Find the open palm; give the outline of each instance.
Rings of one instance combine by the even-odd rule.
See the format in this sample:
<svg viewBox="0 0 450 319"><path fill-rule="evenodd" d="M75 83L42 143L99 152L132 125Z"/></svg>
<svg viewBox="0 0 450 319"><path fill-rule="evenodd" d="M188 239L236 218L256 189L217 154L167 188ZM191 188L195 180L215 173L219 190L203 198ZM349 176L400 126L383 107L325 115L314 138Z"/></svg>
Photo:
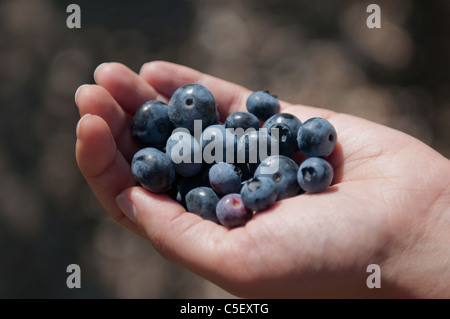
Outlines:
<svg viewBox="0 0 450 319"><path fill-rule="evenodd" d="M335 169L334 184L321 194L304 194L278 202L268 210L257 214L245 226L230 230L185 211L183 207L165 195L153 194L138 186L131 173L130 160L138 148L131 136L131 117L140 105L151 99L167 100L178 87L190 83L202 83L214 94L222 120L232 112L245 111L245 101L251 91L239 86L179 65L163 62L152 62L143 66L139 75L119 63L102 64L95 72L96 85L81 86L75 98L82 117L77 128L76 156L81 171L101 204L113 219L138 235L148 239L162 255L239 296L248 297L350 297L384 296L449 295L449 290L441 281L450 282L450 274L448 262L450 241L448 227L442 220L450 218L450 165L448 160L421 142L403 133L360 118L327 110L281 102L281 111L294 114L303 122L312 117L325 117L337 128L338 146L328 159ZM434 274L425 286L417 266L432 253L427 251L427 246L439 248L448 257L436 261L439 274L433 267ZM381 266L382 289L369 289L366 284L367 268L371 263Z"/></svg>

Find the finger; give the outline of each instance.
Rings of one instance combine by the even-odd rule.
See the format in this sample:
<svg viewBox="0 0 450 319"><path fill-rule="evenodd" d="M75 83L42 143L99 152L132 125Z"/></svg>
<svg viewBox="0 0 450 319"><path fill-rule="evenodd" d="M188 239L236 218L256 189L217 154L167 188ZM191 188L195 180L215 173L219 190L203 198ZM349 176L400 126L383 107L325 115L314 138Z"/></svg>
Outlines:
<svg viewBox="0 0 450 319"><path fill-rule="evenodd" d="M131 120L117 102L105 88L99 85L84 85L79 87L75 94L75 100L81 116L88 114L96 115L102 118L107 123L110 130L119 149L129 162L136 151L137 151L138 147L131 135L130 124Z"/></svg>
<svg viewBox="0 0 450 319"><path fill-rule="evenodd" d="M314 117L319 117L324 118L329 120L332 117L338 113L335 112L327 109L308 106L295 104L296 105L290 105L286 107L282 110L282 112L289 113L294 115L303 123L307 120Z"/></svg>
<svg viewBox="0 0 450 319"><path fill-rule="evenodd" d="M211 91L215 98L221 118L226 118L226 116L234 112L241 111L247 111L246 106L246 101L252 91L244 87L200 72L185 66L163 61L153 61L143 65L140 71L140 76L155 89L169 99L175 90L181 86L191 83L198 83L203 85ZM318 108L301 105L293 105L284 101L280 100L281 112L293 113L297 114L302 121L315 116L327 118L333 114L333 112L325 109Z"/></svg>
<svg viewBox="0 0 450 319"><path fill-rule="evenodd" d="M223 264L223 260L227 255L225 247L230 241L227 237L229 231L224 227L203 219L195 214L186 212L183 207L165 195L153 194L140 187L132 187L121 193L133 203L136 214L136 221L141 228L145 229L147 236L155 248L162 256L191 271L211 281L225 284L226 280L222 279L230 274L226 269L222 269L217 266ZM239 249L246 249L246 247L239 247Z"/></svg>
<svg viewBox="0 0 450 319"><path fill-rule="evenodd" d="M128 115L134 115L137 109L146 101L156 99L157 95L157 91L134 72L122 64L118 63L105 63L98 66L94 73L94 78L96 83L104 87L124 110Z"/></svg>
<svg viewBox="0 0 450 319"><path fill-rule="evenodd" d="M80 119L77 128L76 157L79 168L90 187L101 204L108 214L116 221L123 226L141 236L145 237L145 234L128 218L121 211L116 202L116 198L119 193L126 188L137 185L131 173L130 165L118 150L111 132L106 122L101 118L95 115L87 114Z"/></svg>

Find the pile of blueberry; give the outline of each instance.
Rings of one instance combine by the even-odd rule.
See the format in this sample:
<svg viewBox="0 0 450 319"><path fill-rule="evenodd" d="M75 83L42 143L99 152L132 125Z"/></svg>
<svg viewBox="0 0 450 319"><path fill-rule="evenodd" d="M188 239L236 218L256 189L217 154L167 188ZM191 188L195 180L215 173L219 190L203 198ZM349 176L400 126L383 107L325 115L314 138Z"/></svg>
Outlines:
<svg viewBox="0 0 450 319"><path fill-rule="evenodd" d="M214 97L207 88L199 84L189 84L176 89L168 104L155 100L148 101L139 108L132 119L132 135L141 146L140 150L134 155L131 166L133 176L146 189L155 193L166 193L185 207L187 211L230 228L244 225L256 213L267 209L277 201L304 193L318 193L330 186L334 175L333 167L325 160L334 150L337 139L335 128L326 120L318 117L309 119L303 123L295 116L287 113L281 113L278 98L267 91L257 91L251 94L247 101L248 112L236 112L229 115L225 121L221 122ZM300 151L306 158L299 166L292 158Z"/></svg>

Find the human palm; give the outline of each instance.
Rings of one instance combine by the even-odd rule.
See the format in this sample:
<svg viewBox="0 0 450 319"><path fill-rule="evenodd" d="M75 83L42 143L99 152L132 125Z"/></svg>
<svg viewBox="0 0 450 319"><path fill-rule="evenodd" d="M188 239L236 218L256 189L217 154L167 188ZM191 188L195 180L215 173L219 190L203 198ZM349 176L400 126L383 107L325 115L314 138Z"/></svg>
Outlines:
<svg viewBox="0 0 450 319"><path fill-rule="evenodd" d="M153 62L143 66L139 75L118 63L103 64L96 69L95 76L96 85L83 86L77 91L76 100L82 118L77 127L76 157L81 171L100 203L113 219L136 234L149 240L162 255L238 296L249 297L338 297L419 296L425 290L429 296L450 294L449 289L440 284L442 280L450 280L448 260L450 241L448 227L443 220L450 218L450 165L448 160L421 142L403 133L360 118L327 110L281 102L281 112L293 113L303 122L312 117L325 117L337 128L338 146L328 159L335 169L333 185L321 194L304 194L277 202L272 208L256 214L244 227L229 229L186 212L182 206L165 195L153 194L138 186L131 173L130 160L138 148L131 136L131 117L139 106L149 99L167 100L178 87L190 83L202 83L214 94L222 120L232 112L245 110L245 100L251 92L244 88L185 67L165 62ZM438 270L433 267L434 275L424 287L417 268L423 258L428 259L427 247L436 247L448 257L435 260ZM366 284L367 268L369 264L378 264L381 270L382 289L369 289Z"/></svg>

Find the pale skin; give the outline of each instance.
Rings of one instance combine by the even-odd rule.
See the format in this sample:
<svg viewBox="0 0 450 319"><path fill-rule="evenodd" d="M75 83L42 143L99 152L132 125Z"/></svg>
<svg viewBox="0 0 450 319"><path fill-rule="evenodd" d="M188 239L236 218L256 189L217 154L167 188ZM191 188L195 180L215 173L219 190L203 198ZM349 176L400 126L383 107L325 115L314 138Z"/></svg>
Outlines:
<svg viewBox="0 0 450 319"><path fill-rule="evenodd" d="M101 64L94 74L96 84L82 86L77 91L75 99L82 117L77 126L76 158L82 174L106 212L119 224L150 242L162 256L211 281L236 296L255 298L378 298L450 298L450 161L422 142L404 133L361 118L324 109L282 102L282 112L293 113L303 122L312 117L325 117L335 126L338 137L338 147L328 159L336 170L332 186L321 194L304 194L278 202L265 212L258 213L245 225L231 230L187 212L183 207L166 195L153 194L138 186L131 173L130 160L138 148L131 136L131 117L139 106L149 99L168 100L177 87L190 83L204 84L215 96L222 120L231 112L246 111L245 102L251 90L180 65L159 61L146 63L137 74L120 63ZM366 284L369 264L380 265L381 288L368 288Z"/></svg>

